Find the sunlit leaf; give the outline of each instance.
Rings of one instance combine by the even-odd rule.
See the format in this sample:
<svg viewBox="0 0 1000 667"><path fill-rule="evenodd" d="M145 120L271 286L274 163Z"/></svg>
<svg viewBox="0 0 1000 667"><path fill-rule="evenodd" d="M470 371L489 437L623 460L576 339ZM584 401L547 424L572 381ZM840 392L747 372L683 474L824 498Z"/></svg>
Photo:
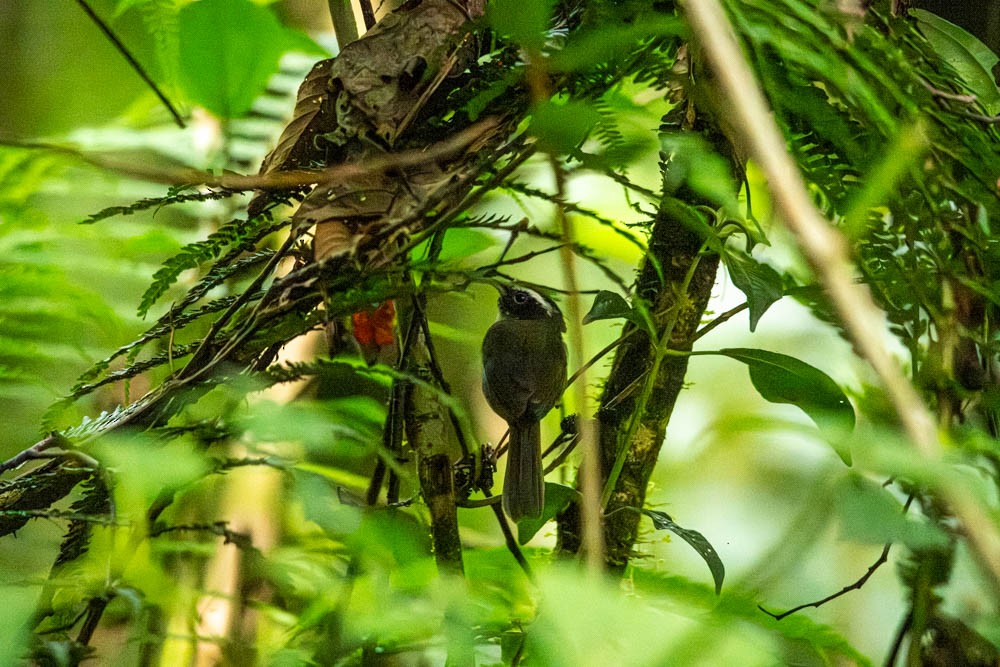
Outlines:
<svg viewBox="0 0 1000 667"><path fill-rule="evenodd" d="M728 162L700 136L695 134L668 133L660 136L661 146L665 159L664 181L665 191L670 194L677 194L684 185L694 193L718 205L735 212L738 208L736 196L737 188Z"/></svg>
<svg viewBox="0 0 1000 667"><path fill-rule="evenodd" d="M502 35L510 38L527 48L540 49L544 46L553 8L555 4L554 0L540 0L529 2L518 0L494 0L488 4L487 17L493 28Z"/></svg>
<svg viewBox="0 0 1000 667"><path fill-rule="evenodd" d="M448 230L440 249L437 260L443 262L458 263L480 252L496 245L496 239L488 233L478 229L469 229L457 228ZM433 240L428 239L412 250L412 256L416 258L425 258Z"/></svg>
<svg viewBox="0 0 1000 667"><path fill-rule="evenodd" d="M280 23L270 8L245 0L203 0L184 6L179 15L181 82L190 99L224 118L240 117L249 110L253 102L265 89L269 78L277 69L279 59L285 51L302 45L303 41Z"/></svg>
<svg viewBox="0 0 1000 667"><path fill-rule="evenodd" d="M247 431L247 437L255 442L290 442L299 443L314 451L350 458L355 458L368 455L380 441L380 431L384 420L385 408L381 403L363 396L317 402L302 401L286 404L267 402L256 403L246 416L240 420L240 426Z"/></svg>
<svg viewBox="0 0 1000 667"><path fill-rule="evenodd" d="M100 441L95 449L96 457L113 472L116 480L115 493L119 509L128 512L143 512L151 500L163 492L177 489L194 481L205 474L209 468L208 461L202 452L198 451L195 444L181 439L175 439L165 444L148 437L113 434Z"/></svg>
<svg viewBox="0 0 1000 667"><path fill-rule="evenodd" d="M649 37L668 34L678 34L684 30L684 23L677 18L659 13L653 13L632 24L616 25L601 25L574 37L565 47L552 55L549 62L551 68L558 71L569 71L586 68L601 63L618 59L635 50L637 45Z"/></svg>
<svg viewBox="0 0 1000 667"><path fill-rule="evenodd" d="M783 637L799 646L808 646L822 659L829 660L831 656L845 656L849 664L870 667L871 661L834 628L816 621L807 614L795 614L780 621L760 612L761 595L759 590L746 590L730 587L723 598L717 598L707 586L689 581L685 578L649 568L633 568L630 572L630 579L640 594L651 599L664 600L666 604L683 604L686 608L708 611L715 622L727 623L727 627L752 626ZM690 642L685 642L675 654L688 660L677 660L678 664L705 664L704 645L690 646ZM765 664L783 664L785 660L777 659Z"/></svg>
<svg viewBox="0 0 1000 667"><path fill-rule="evenodd" d="M538 145L541 150L556 154L567 154L575 150L601 120L601 114L590 105L580 102L569 102L561 104L550 101L546 101L536 107L533 112L529 131L537 137Z"/></svg>

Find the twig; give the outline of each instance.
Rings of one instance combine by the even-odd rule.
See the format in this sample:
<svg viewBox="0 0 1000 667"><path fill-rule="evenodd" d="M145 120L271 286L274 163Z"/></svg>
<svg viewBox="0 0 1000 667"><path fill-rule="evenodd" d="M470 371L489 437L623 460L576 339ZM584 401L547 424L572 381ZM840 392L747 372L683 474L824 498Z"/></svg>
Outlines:
<svg viewBox="0 0 1000 667"><path fill-rule="evenodd" d="M253 550L252 538L249 534L229 529L227 521L219 521L212 523L182 524L156 527L149 532L150 538L173 532L186 532L190 531L207 533L221 537L226 544L232 544L242 550Z"/></svg>
<svg viewBox="0 0 1000 667"><path fill-rule="evenodd" d="M921 79L921 84L934 96L953 101L969 104L975 103L978 99L976 95L968 94L963 94L953 93L941 90L935 87L927 81Z"/></svg>
<svg viewBox="0 0 1000 667"><path fill-rule="evenodd" d="M575 434L562 441L566 443L566 447L552 460L545 466L544 473L548 474L563 464L568 457L574 450L579 442L579 436ZM562 438L553 443L553 447L561 443ZM547 450L546 455L549 453Z"/></svg>
<svg viewBox="0 0 1000 667"><path fill-rule="evenodd" d="M18 467L31 460L50 457L44 453L49 449L55 447L66 448L71 444L69 440L57 432L51 432L48 436L0 464L0 474Z"/></svg>
<svg viewBox="0 0 1000 667"><path fill-rule="evenodd" d="M388 171L417 166L454 156L497 127L500 120L493 118L485 118L441 141L424 148L384 154L368 158L361 162L339 164L320 170L293 170L254 175L228 173L217 175L195 169L168 169L149 167L134 163L123 163L92 155L64 146L34 142L22 142L0 138L0 143L17 147L42 149L71 155L97 167L141 180L174 186L185 185L199 185L212 188L221 188L235 192L258 190L284 190L305 186L358 178Z"/></svg>
<svg viewBox="0 0 1000 667"><path fill-rule="evenodd" d="M585 373L590 368L613 350L625 342L630 337L636 333L640 329L630 329L596 353L587 362L580 366L567 381L567 386L571 385Z"/></svg>
<svg viewBox="0 0 1000 667"><path fill-rule="evenodd" d="M494 502L491 507L496 517L507 547L516 561L530 581L535 581L532 569L520 548L511 530L507 519L504 515L501 504ZM489 490L483 490L490 498Z"/></svg>
<svg viewBox="0 0 1000 667"><path fill-rule="evenodd" d="M140 77L153 91L170 113L177 125L181 128L185 128L185 123L176 109L163 92L105 22L97 15L85 0L76 0L90 19L94 22Z"/></svg>
<svg viewBox="0 0 1000 667"><path fill-rule="evenodd" d="M795 235L805 256L820 279L856 348L877 373L916 452L928 464L940 464L943 454L935 420L883 342L884 318L865 287L855 283L848 245L844 237L831 227L813 203L751 70L740 49L728 18L717 0L687 0L683 6L691 28L718 79L722 99L726 101L729 118L766 176L780 218ZM963 525L973 552L987 573L995 594L1000 595L1000 531L968 488L959 484L940 481L940 490Z"/></svg>
<svg viewBox="0 0 1000 667"><path fill-rule="evenodd" d="M886 543L879 557L858 580L844 587L840 590L819 600L799 605L781 613L774 613L759 605L758 609L777 621L781 620L799 611L809 608L817 608L854 590L860 590L870 577L884 564L888 561L888 555L893 543Z"/></svg>
<svg viewBox="0 0 1000 667"><path fill-rule="evenodd" d="M892 542L887 542L884 547L879 557L858 580L835 593L813 602L802 604L779 614L773 613L758 604L758 609L778 621L790 615L807 608L817 608L853 590L860 590L867 581L879 567L887 562ZM903 506L902 513L907 513L915 498L915 494L910 494ZM893 481L891 477L882 484L883 488L891 485Z"/></svg>
<svg viewBox="0 0 1000 667"><path fill-rule="evenodd" d="M1000 123L1000 115L996 116L990 116L968 112L961 114L967 118L988 124L995 124Z"/></svg>
<svg viewBox="0 0 1000 667"><path fill-rule="evenodd" d="M715 328L724 323L741 312L748 309L748 304L746 302L723 313L704 326L695 333L691 340L692 344Z"/></svg>
<svg viewBox="0 0 1000 667"><path fill-rule="evenodd" d="M911 608L907 613L895 634L893 642L884 663L885 667L893 667L896 663L904 638L911 628L913 620L913 609Z"/></svg>
<svg viewBox="0 0 1000 667"><path fill-rule="evenodd" d="M376 17L370 0L359 0L359 3L366 30L370 30L376 25Z"/></svg>

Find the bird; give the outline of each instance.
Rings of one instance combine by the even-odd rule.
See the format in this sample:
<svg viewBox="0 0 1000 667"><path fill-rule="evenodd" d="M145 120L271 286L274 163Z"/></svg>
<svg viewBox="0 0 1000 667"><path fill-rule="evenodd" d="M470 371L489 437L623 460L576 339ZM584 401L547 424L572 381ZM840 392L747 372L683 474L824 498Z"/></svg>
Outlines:
<svg viewBox="0 0 1000 667"><path fill-rule="evenodd" d="M503 509L515 522L525 518L540 518L544 502L544 478L542 463L540 421L559 401L567 382L567 353L563 335L566 329L562 313L554 302L537 291L516 285L499 285L498 319L485 333L482 348L483 375L482 380L483 393L492 410L508 423L510 436L502 499Z"/></svg>

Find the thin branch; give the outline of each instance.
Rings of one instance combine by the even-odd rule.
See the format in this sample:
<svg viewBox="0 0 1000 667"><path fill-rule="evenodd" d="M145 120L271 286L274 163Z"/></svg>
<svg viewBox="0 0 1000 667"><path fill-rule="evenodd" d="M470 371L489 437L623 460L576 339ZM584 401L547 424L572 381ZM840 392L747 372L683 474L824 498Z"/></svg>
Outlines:
<svg viewBox="0 0 1000 667"><path fill-rule="evenodd" d="M884 317L863 285L855 284L847 240L827 222L811 200L800 172L788 152L784 138L777 126L762 92L740 49L727 16L717 0L687 0L683 6L691 28L717 78L729 118L766 176L780 218L794 234L812 268L818 275L856 348L877 373L915 450L927 464L939 464L943 458L935 420L883 341ZM942 481L939 488L963 525L973 552L987 573L994 592L1000 596L1000 534L995 523L968 488L959 484Z"/></svg>
<svg viewBox="0 0 1000 667"><path fill-rule="evenodd" d="M146 166L136 163L125 163L86 153L66 146L33 142L20 142L0 137L0 143L17 147L42 149L70 155L95 166L132 178L174 186L197 185L236 192L258 190L285 190L311 185L354 179L398 169L403 169L450 158L467 148L499 125L499 119L485 118L441 141L424 148L384 154L368 158L362 162L338 164L321 170L293 170L253 175L229 173L217 175L191 168L169 169Z"/></svg>
<svg viewBox="0 0 1000 667"><path fill-rule="evenodd" d="M105 22L97 15L85 0L76 0L90 19L94 22L140 77L153 91L170 113L177 125L181 128L185 128L185 124L181 116L162 90L158 86Z"/></svg>
<svg viewBox="0 0 1000 667"><path fill-rule="evenodd" d="M888 555L893 543L886 543L879 557L858 580L844 587L840 590L819 600L799 605L781 613L775 613L758 604L758 609L777 621L781 620L799 611L809 608L817 608L854 590L860 590L872 575L884 564L888 561Z"/></svg>
<svg viewBox="0 0 1000 667"><path fill-rule="evenodd" d="M692 338L692 342L696 341L708 333L715 328L726 322L736 315L748 309L748 304L746 302L723 313L697 331Z"/></svg>
<svg viewBox="0 0 1000 667"><path fill-rule="evenodd" d="M544 473L548 474L563 464L568 457L575 449L580 440L578 435L575 434L564 440L561 437L554 445L560 444L560 440L566 442L566 447L552 460L545 466Z"/></svg>
<svg viewBox="0 0 1000 667"><path fill-rule="evenodd" d="M961 114L965 117L980 122L988 124L996 124L1000 123L1000 115L996 116L990 116L969 112Z"/></svg>
<svg viewBox="0 0 1000 667"><path fill-rule="evenodd" d="M790 615L807 608L817 608L853 590L860 590L877 569L887 562L889 552L893 543L888 541L884 546L879 557L858 580L835 593L816 601L800 605L781 613L775 614L758 604L758 609L778 621ZM910 494L902 508L902 513L906 515L915 498L915 494ZM894 479L890 478L883 483L883 488L891 485Z"/></svg>
<svg viewBox="0 0 1000 667"><path fill-rule="evenodd" d="M359 4L365 25L366 31L372 29L376 23L376 17L370 0L359 0Z"/></svg>
<svg viewBox="0 0 1000 667"><path fill-rule="evenodd" d="M69 440L57 432L52 432L43 439L0 464L0 474L18 467L31 460L51 457L44 452L49 449L55 447L66 448L71 444Z"/></svg>
<svg viewBox="0 0 1000 667"><path fill-rule="evenodd" d="M251 536L247 533L236 531L229 528L225 520L212 523L178 524L179 525L161 526L150 530L149 536L154 537L173 532L197 532L206 533L222 537L226 544L232 544L242 550L250 550L254 549Z"/></svg>
<svg viewBox="0 0 1000 667"><path fill-rule="evenodd" d="M636 333L640 329L630 329L596 353L585 363L579 367L567 381L567 387L585 374L587 370L616 348L624 343L630 337Z"/></svg>
<svg viewBox="0 0 1000 667"><path fill-rule="evenodd" d="M966 104L970 104L975 103L978 99L976 95L968 94L959 94L941 90L935 87L927 81L921 79L921 83L933 96L948 100L960 102Z"/></svg>
<svg viewBox="0 0 1000 667"><path fill-rule="evenodd" d="M496 517L507 547L516 561L530 581L535 581L532 569L520 548L512 532L508 521L503 512L501 504L495 502L490 505ZM488 489L483 492L489 494Z"/></svg>

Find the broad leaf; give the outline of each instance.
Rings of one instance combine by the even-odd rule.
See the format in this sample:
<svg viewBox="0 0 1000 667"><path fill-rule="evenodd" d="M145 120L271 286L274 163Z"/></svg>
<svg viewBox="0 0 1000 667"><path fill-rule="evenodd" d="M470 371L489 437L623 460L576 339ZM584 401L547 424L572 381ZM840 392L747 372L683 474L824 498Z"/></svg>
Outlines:
<svg viewBox="0 0 1000 667"><path fill-rule="evenodd" d="M908 518L904 512L903 505L881 485L852 473L839 483L836 492L836 505L840 519L842 536L860 542L878 544L893 542L901 542L911 549L942 548L947 544L948 538L940 528L928 522Z"/></svg>
<svg viewBox="0 0 1000 667"><path fill-rule="evenodd" d="M493 28L499 33L514 40L526 48L540 50L545 44L555 0L534 0L528 3L521 0L493 0L488 6L487 17Z"/></svg>
<svg viewBox="0 0 1000 667"><path fill-rule="evenodd" d="M594 302L590 310L583 318L583 324L588 324L594 321L606 319L613 319L620 318L631 319L633 315L632 308L624 298L617 293L601 289L595 297Z"/></svg>
<svg viewBox="0 0 1000 667"><path fill-rule="evenodd" d="M569 71L585 69L601 63L621 59L635 50L636 45L651 36L680 34L684 29L684 24L676 17L654 13L633 24L614 25L600 24L590 30L574 36L562 49L553 54L548 64L555 71Z"/></svg>
<svg viewBox="0 0 1000 667"><path fill-rule="evenodd" d="M529 131L537 138L539 150L556 154L567 154L577 149L601 120L601 115L593 106L579 102L560 104L551 101L547 101L540 104L533 110Z"/></svg>
<svg viewBox="0 0 1000 667"><path fill-rule="evenodd" d="M256 98L263 92L283 53L293 48L301 48L306 41L292 31L282 26L271 10L247 0L202 0L184 7L179 14L181 82L190 99L223 118L239 117L247 112Z"/></svg>
<svg viewBox="0 0 1000 667"><path fill-rule="evenodd" d="M838 445L854 426L855 417L853 408L841 389L828 375L816 368L798 359L782 354L759 349L739 348L720 349L718 353L748 364L751 381L762 397L771 402L797 405L810 417L829 439L843 461L850 466L850 453Z"/></svg>
<svg viewBox="0 0 1000 667"><path fill-rule="evenodd" d="M927 38L939 55L958 72L969 90L975 94L987 112L992 115L1000 113L1000 91L992 74L992 69L1000 59L984 44L972 34L936 15L924 10L915 9L910 12L917 20L921 31Z"/></svg>
<svg viewBox="0 0 1000 667"><path fill-rule="evenodd" d="M723 562L714 548L704 536L697 531L683 528L674 522L670 516L663 512L652 510L644 509L640 511L650 518L657 529L662 530L668 530L679 536L693 548L703 559L710 569L715 585L715 593L720 594L725 575L725 568Z"/></svg>
<svg viewBox="0 0 1000 667"><path fill-rule="evenodd" d="M750 332L754 331L761 317L771 305L784 296L782 277L772 267L761 263L744 253L732 251L727 251L722 257L734 285L746 295L749 309L749 320Z"/></svg>
<svg viewBox="0 0 1000 667"><path fill-rule="evenodd" d="M527 518L518 521L518 543L523 545L530 541L539 530L550 520L566 508L573 499L580 495L574 488L558 484L546 482L544 505L541 516L537 519Z"/></svg>
<svg viewBox="0 0 1000 667"><path fill-rule="evenodd" d="M694 193L730 211L738 211L737 187L727 160L717 153L706 140L697 135L686 133L670 133L662 135L660 139L664 160L664 189L669 194L677 194L685 186Z"/></svg>

